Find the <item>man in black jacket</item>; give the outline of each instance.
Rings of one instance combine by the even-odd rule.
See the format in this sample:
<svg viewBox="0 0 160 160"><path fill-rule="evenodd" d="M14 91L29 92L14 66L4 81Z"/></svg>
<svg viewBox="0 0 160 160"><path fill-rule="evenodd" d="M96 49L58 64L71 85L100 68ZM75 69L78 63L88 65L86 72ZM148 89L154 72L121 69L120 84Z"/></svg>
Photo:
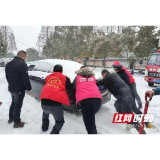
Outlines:
<svg viewBox="0 0 160 160"><path fill-rule="evenodd" d="M126 74L125 72L122 68L122 66L117 66L119 67L114 67L114 71L118 74L127 85L131 88L131 86L128 75L127 76L127 72ZM142 114L142 113L137 107L135 102L135 98L133 92L132 94L133 98L133 102L132 107L134 113L138 114Z"/></svg>
<svg viewBox="0 0 160 160"><path fill-rule="evenodd" d="M134 113L138 114L142 114L142 112L137 108L134 95L133 91L131 87L130 80L129 82L129 77L126 72L122 69L122 66L117 66L115 67L114 68L115 72L123 79L121 80L125 80L124 81L130 88L132 92L133 100L132 108ZM152 124L147 122L145 122L146 127L149 128L153 128Z"/></svg>
<svg viewBox="0 0 160 160"><path fill-rule="evenodd" d="M23 100L25 95L25 91L27 90L29 94L31 91L31 86L28 75L28 68L26 63L25 62L27 57L27 53L26 52L21 50L21 52L20 50L15 58L14 56L14 59L8 63L7 64L5 70L6 74L6 78L9 85L8 89L11 94L12 100L12 101L9 112L9 118L8 123L12 123L14 120L14 124L13 127L16 128L23 127L25 123L23 121L22 123L20 117L21 109L23 104Z"/></svg>
<svg viewBox="0 0 160 160"><path fill-rule="evenodd" d="M118 113L133 113L132 107L133 103L133 98L131 90L129 86L115 73L111 73L107 70L103 70L102 73L102 75L103 79L97 82L97 85L105 85L105 87L107 87L110 92L117 100L114 105ZM141 125L137 122L132 122L133 126L133 128L134 126L139 133L140 126ZM145 131L143 131L143 134L145 134ZM126 128L129 129L130 127L130 126Z"/></svg>

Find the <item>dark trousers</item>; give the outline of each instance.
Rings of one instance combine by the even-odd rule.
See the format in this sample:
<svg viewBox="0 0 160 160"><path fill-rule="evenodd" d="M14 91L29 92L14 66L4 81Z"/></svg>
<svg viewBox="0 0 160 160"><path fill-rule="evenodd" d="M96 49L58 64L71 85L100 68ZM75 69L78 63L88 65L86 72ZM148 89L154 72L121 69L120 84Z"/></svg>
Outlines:
<svg viewBox="0 0 160 160"><path fill-rule="evenodd" d="M55 120L55 125L54 125L52 130L51 133L52 134L59 134L60 131L63 126L64 122L65 123L64 119L64 115L63 110L61 107L62 106L54 106L42 105L43 114L42 116L42 120L43 124L49 125L49 115L52 114Z"/></svg>
<svg viewBox="0 0 160 160"><path fill-rule="evenodd" d="M130 85L131 90L135 99L137 100L139 107L142 107L142 103L141 99L138 94L136 88L136 83L134 83Z"/></svg>
<svg viewBox="0 0 160 160"><path fill-rule="evenodd" d="M9 93L11 93L12 101L9 112L9 117L10 119L14 119L14 123L17 123L21 121L20 117L21 109L23 104L23 100L25 95L25 91L17 93L11 92Z"/></svg>
<svg viewBox="0 0 160 160"><path fill-rule="evenodd" d="M125 96L124 98L120 99L117 100L114 105L115 107L117 112L120 113L133 113L132 107L133 103L133 97L131 96Z"/></svg>
<svg viewBox="0 0 160 160"><path fill-rule="evenodd" d="M117 112L120 113L133 113L133 109L132 109L134 101L133 97L131 96L127 96L121 99L118 99L115 103L114 105L116 109ZM139 132L140 128L140 123L138 122L133 122L129 124L133 124L136 130ZM146 133L143 129L143 134L147 134Z"/></svg>
<svg viewBox="0 0 160 160"><path fill-rule="evenodd" d="M132 108L134 113L137 114L144 114L139 110L141 109L137 108L135 101L134 94L133 97L133 101ZM149 122L145 122L146 127L147 126Z"/></svg>
<svg viewBox="0 0 160 160"><path fill-rule="evenodd" d="M134 113L137 114L142 114L142 113L139 108L137 108L134 96L133 97L134 100L133 101L132 108Z"/></svg>
<svg viewBox="0 0 160 160"><path fill-rule="evenodd" d="M137 114L142 114L142 113L139 108L138 109L135 101L135 96L134 92L135 92L133 88L131 89L133 98L132 108L134 113Z"/></svg>
<svg viewBox="0 0 160 160"><path fill-rule="evenodd" d="M133 84L130 86L132 92L133 100L132 108L134 113L137 114L142 114L142 113L139 108L138 109L135 101L137 97L137 101L140 108L142 105L141 99L140 98L137 92L136 87L136 83ZM147 126L149 122L145 122L146 127Z"/></svg>
<svg viewBox="0 0 160 160"><path fill-rule="evenodd" d="M95 115L99 110L101 106L101 100L93 102L87 102L83 103L82 101L81 106L82 111L83 119L86 129L89 135L90 134L97 134L97 131L95 121Z"/></svg>

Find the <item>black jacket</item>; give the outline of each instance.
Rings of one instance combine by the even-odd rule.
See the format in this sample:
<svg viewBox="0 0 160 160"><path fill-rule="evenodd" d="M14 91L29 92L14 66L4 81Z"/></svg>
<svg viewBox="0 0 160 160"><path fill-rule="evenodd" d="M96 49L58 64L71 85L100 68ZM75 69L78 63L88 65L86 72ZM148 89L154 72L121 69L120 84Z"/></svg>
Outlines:
<svg viewBox="0 0 160 160"><path fill-rule="evenodd" d="M14 57L14 59L8 63L7 64L5 69L6 77L6 78L8 82L9 86L8 88L10 92L21 92L26 90L29 91L32 89L31 86L28 75L28 69L27 65L24 60L18 57Z"/></svg>
<svg viewBox="0 0 160 160"><path fill-rule="evenodd" d="M111 93L116 99L121 99L125 97L126 96L132 96L132 95L131 91L129 87L121 78L120 76L119 78L119 75L115 73L108 73L104 78L96 83L98 85L105 85Z"/></svg>
<svg viewBox="0 0 160 160"><path fill-rule="evenodd" d="M123 70L121 70L118 72L117 73L125 82L129 87L130 85L129 77L126 72L122 69Z"/></svg>

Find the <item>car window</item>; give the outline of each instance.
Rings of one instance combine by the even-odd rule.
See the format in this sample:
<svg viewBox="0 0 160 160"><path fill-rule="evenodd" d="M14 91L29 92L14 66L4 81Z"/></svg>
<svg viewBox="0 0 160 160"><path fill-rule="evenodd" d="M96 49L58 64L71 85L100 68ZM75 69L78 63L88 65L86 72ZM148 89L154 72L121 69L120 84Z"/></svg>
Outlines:
<svg viewBox="0 0 160 160"><path fill-rule="evenodd" d="M34 71L35 65L31 65L28 67L28 71Z"/></svg>
<svg viewBox="0 0 160 160"><path fill-rule="evenodd" d="M52 73L53 69L53 66L47 63L43 62L38 62L40 63L37 63L35 67L35 71L42 71L43 72Z"/></svg>

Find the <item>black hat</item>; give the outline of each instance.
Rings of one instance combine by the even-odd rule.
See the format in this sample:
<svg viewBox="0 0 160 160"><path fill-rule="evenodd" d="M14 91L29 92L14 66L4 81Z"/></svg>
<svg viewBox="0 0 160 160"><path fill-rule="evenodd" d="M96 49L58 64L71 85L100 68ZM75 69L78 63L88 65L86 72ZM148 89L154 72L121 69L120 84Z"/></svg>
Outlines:
<svg viewBox="0 0 160 160"><path fill-rule="evenodd" d="M121 70L122 69L122 65L113 65L114 70Z"/></svg>
<svg viewBox="0 0 160 160"><path fill-rule="evenodd" d="M56 72L62 72L63 70L63 68L60 64L56 64L58 65L55 65L53 71Z"/></svg>

